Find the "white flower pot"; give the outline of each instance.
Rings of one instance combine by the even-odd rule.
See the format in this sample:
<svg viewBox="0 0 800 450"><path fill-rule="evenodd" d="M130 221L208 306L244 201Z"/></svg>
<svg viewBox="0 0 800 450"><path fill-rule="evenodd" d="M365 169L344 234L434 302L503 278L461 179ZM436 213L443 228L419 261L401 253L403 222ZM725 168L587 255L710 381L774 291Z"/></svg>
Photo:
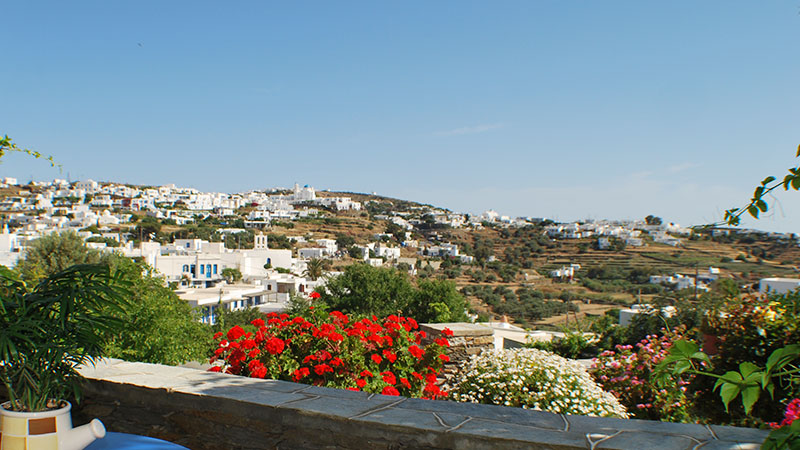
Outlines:
<svg viewBox="0 0 800 450"><path fill-rule="evenodd" d="M81 450L98 438L105 437L105 427L98 419L94 419L88 424L76 428L72 428L71 413L71 403L63 402L66 406L59 409L37 412L19 412L8 409L10 402L0 405L0 450Z"/></svg>

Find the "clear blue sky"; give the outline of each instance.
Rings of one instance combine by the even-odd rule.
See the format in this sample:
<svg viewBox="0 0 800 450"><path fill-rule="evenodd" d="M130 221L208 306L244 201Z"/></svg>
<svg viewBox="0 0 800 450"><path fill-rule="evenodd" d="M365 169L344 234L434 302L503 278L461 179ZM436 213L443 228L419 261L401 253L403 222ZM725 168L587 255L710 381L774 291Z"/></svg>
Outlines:
<svg viewBox="0 0 800 450"><path fill-rule="evenodd" d="M800 133L800 1L567 2L563 1L284 2L118 1L89 2L5 2L0 6L3 28L0 40L0 133L8 133L17 143L55 156L64 168L61 174L44 163L17 156L4 157L0 174L22 180L64 178L191 186L202 190L230 192L307 183L321 189L371 192L438 205L463 212L479 212L492 208L506 215L547 217L565 221L586 218L640 218L651 213L685 225L717 221L725 209L745 202L762 177L782 174L793 164ZM779 193L772 217L747 225L770 230L800 232L800 192Z"/></svg>

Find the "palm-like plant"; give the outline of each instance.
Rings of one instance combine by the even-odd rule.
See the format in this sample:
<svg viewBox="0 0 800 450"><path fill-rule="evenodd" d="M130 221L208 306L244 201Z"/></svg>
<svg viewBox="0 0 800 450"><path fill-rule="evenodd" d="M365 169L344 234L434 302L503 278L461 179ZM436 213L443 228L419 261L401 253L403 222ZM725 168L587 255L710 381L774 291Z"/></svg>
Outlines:
<svg viewBox="0 0 800 450"><path fill-rule="evenodd" d="M104 337L121 327L121 322L108 313L121 310L128 293L125 282L112 273L106 265L76 265L46 278L31 290L13 271L0 265L0 379L7 390L11 409L18 411L42 411L54 406L52 402L66 399L70 394L80 399L80 376L76 370L79 365L89 363L101 356Z"/></svg>
<svg viewBox="0 0 800 450"><path fill-rule="evenodd" d="M327 265L326 261L322 259L318 258L313 258L308 261L306 265L306 269L304 275L314 281L323 276Z"/></svg>

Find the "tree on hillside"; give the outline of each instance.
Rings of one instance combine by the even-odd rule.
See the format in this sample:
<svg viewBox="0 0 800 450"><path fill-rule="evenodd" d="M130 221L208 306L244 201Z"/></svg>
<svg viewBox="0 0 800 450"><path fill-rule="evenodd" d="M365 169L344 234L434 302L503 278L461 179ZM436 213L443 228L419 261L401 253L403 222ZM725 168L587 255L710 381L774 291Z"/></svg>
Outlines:
<svg viewBox="0 0 800 450"><path fill-rule="evenodd" d="M418 284L416 293L409 307L410 315L420 322L440 323L445 322L461 322L467 320L466 311L467 306L465 298L457 290L455 283L444 280L421 280Z"/></svg>
<svg viewBox="0 0 800 450"><path fill-rule="evenodd" d="M60 233L52 233L32 241L27 250L24 259L19 260L16 267L26 282L35 283L44 278L78 264L95 264L100 262L101 256L99 252L87 248L83 239L73 231L67 231Z"/></svg>
<svg viewBox="0 0 800 450"><path fill-rule="evenodd" d="M314 281L323 276L327 265L327 261L319 258L313 258L308 261L306 265L306 269L303 275Z"/></svg>
<svg viewBox="0 0 800 450"><path fill-rule="evenodd" d="M661 225L663 220L659 217L653 215L649 215L645 217L645 222L649 225Z"/></svg>
<svg viewBox="0 0 800 450"><path fill-rule="evenodd" d="M456 289L453 282L440 280L423 280L415 287L406 273L391 268L375 267L360 263L345 267L343 274L330 280L321 294L321 301L330 308L361 316L375 315L381 317L399 313L423 322L465 321L466 300Z"/></svg>
<svg viewBox="0 0 800 450"><path fill-rule="evenodd" d="M414 288L407 275L390 268L376 268L360 262L346 267L342 274L330 280L321 294L321 300L330 307L348 313L354 313L358 315L369 315L373 314L383 317L403 311L411 301L414 295Z"/></svg>
<svg viewBox="0 0 800 450"><path fill-rule="evenodd" d="M148 241L155 238L161 229L161 222L157 219L153 217L145 216L139 222L134 231L135 235L143 240L147 240Z"/></svg>

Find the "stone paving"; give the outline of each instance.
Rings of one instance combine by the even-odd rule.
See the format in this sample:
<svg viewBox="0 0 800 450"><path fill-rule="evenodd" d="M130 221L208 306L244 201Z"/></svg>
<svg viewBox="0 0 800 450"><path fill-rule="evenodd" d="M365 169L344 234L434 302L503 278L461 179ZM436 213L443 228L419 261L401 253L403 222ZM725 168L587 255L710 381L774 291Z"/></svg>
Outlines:
<svg viewBox="0 0 800 450"><path fill-rule="evenodd" d="M237 445L234 438L221 448L368 448L437 448L480 449L487 448L614 449L757 449L768 433L761 430L728 427L564 415L499 406L413 399L317 387L281 381L255 379L183 368L110 360L104 360L93 367L82 368L81 373L91 381L87 391L89 400L100 404L102 395L124 397L125 388L131 391L130 402L144 401L183 411L197 410L196 416L213 423L217 415L225 418L225 427L236 437L237 415L241 415L242 433L260 433L259 427L264 427L264 440L248 435L246 444ZM204 444L192 444L192 439L186 438L180 442L192 448L217 448ZM173 413L167 413L161 426L168 427ZM121 398L108 403L117 405L128 400ZM268 425L253 422L254 417L267 421ZM173 430L171 436L181 436L181 430ZM201 426L191 433L204 433ZM303 433L302 439L292 434ZM174 419L175 424L187 422Z"/></svg>

